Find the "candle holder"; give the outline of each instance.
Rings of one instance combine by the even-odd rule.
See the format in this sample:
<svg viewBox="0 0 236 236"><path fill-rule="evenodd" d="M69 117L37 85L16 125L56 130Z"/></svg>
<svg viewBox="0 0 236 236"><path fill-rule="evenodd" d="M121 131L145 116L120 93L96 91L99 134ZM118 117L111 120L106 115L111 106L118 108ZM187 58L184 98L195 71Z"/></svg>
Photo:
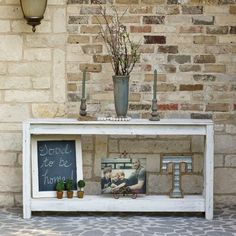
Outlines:
<svg viewBox="0 0 236 236"><path fill-rule="evenodd" d="M87 109L86 102L86 98L81 98L80 113L81 116L86 116L87 114L86 107Z"/></svg>
<svg viewBox="0 0 236 236"><path fill-rule="evenodd" d="M153 121L159 121L160 119L160 117L157 111L157 99L152 99L152 107L151 118L148 120Z"/></svg>

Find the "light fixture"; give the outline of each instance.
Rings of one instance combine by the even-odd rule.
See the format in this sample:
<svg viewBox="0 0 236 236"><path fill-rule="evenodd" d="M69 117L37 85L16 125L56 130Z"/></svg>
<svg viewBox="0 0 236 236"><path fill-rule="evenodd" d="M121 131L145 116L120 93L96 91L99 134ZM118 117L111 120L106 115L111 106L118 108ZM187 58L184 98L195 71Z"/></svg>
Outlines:
<svg viewBox="0 0 236 236"><path fill-rule="evenodd" d="M28 24L32 26L32 31L35 32L36 30L36 26L40 24L47 6L47 0L20 0L21 4L22 11L23 11L24 17L27 21L27 25Z"/></svg>

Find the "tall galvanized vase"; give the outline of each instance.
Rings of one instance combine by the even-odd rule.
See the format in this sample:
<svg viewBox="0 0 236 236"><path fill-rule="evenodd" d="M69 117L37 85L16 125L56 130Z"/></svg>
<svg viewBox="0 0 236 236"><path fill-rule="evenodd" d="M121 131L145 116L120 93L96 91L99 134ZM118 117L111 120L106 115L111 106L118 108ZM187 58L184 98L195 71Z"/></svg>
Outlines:
<svg viewBox="0 0 236 236"><path fill-rule="evenodd" d="M129 76L113 76L114 92L114 100L117 117L126 117L127 115L128 108L129 94Z"/></svg>

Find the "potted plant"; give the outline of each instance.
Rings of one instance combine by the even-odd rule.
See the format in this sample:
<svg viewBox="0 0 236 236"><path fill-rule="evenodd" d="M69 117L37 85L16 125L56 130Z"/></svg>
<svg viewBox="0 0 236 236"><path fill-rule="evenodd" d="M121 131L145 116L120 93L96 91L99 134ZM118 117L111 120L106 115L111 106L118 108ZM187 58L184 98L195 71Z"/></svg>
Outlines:
<svg viewBox="0 0 236 236"><path fill-rule="evenodd" d="M78 198L83 198L84 194L83 188L85 187L85 181L83 180L79 180L77 186L78 184L79 191L78 189L77 194Z"/></svg>
<svg viewBox="0 0 236 236"><path fill-rule="evenodd" d="M56 183L57 197L58 199L62 199L63 197L63 191L65 190L65 186L64 181L61 180Z"/></svg>
<svg viewBox="0 0 236 236"><path fill-rule="evenodd" d="M65 185L67 192L67 198L73 198L73 180L71 179L67 179Z"/></svg>
<svg viewBox="0 0 236 236"><path fill-rule="evenodd" d="M107 14L106 8L101 6L100 17L96 17L101 29L100 34L103 39L110 57L110 61L114 72L113 78L114 92L114 100L116 113L118 117L126 117L128 109L129 87L129 81L130 75L137 61L139 60L140 54L138 51L140 43L135 43L131 38L126 26L122 22L122 18L125 14L127 10L120 15L119 15L115 7L111 6L112 14Z"/></svg>

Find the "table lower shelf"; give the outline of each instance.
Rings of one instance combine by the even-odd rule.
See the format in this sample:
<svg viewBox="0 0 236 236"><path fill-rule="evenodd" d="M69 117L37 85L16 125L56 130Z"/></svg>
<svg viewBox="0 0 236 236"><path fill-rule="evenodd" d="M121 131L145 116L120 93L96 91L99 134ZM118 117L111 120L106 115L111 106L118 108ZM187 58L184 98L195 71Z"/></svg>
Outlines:
<svg viewBox="0 0 236 236"><path fill-rule="evenodd" d="M64 199L48 198L31 198L31 211L67 211L90 212L205 212L205 201L203 195L188 195L181 199L177 199L169 198L169 196L158 195L139 196L135 199L133 199L129 196L122 196L118 199L114 199L111 195L87 195L82 199L78 199L76 196L72 199L62 198Z"/></svg>

